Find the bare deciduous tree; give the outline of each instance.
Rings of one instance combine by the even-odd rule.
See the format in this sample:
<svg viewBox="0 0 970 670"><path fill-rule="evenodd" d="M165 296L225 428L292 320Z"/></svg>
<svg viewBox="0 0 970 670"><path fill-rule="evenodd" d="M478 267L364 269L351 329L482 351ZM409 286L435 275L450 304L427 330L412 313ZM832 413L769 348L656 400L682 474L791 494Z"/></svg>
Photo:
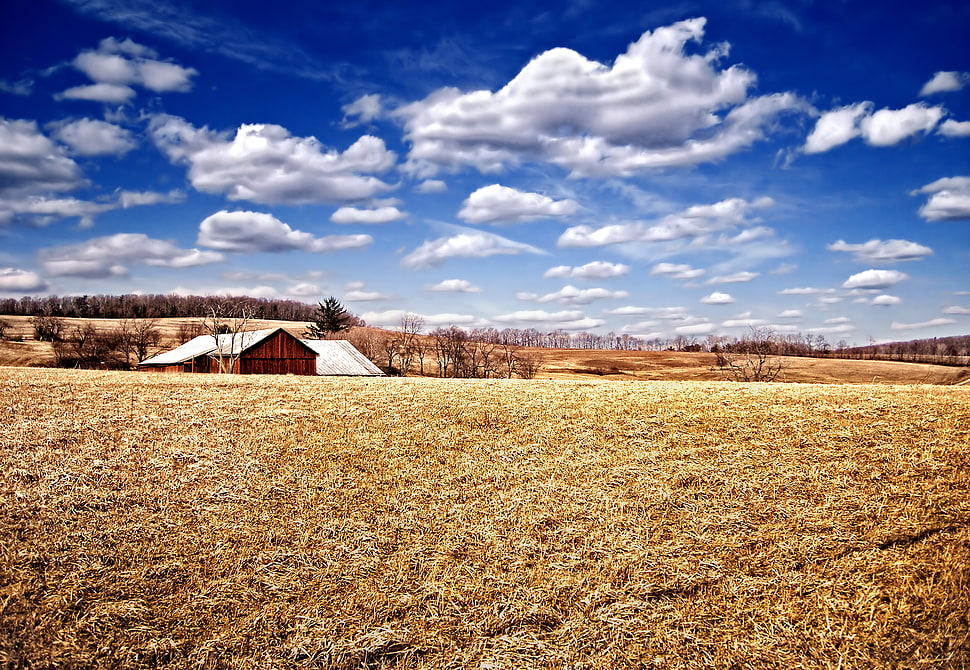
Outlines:
<svg viewBox="0 0 970 670"><path fill-rule="evenodd" d="M202 319L201 324L214 339L217 345L220 341L220 335L224 336L222 346L217 346L215 352L215 358L218 363L218 372L229 373L233 372L236 362L240 356L244 335L250 322L254 317L252 310L246 307L238 307L228 300L211 306L206 316Z"/></svg>
<svg viewBox="0 0 970 670"><path fill-rule="evenodd" d="M776 351L774 333L771 329L752 327L750 333L732 346L730 351L723 349L716 351L716 365L714 369L721 372L729 380L746 382L775 381L787 366L784 359L775 355Z"/></svg>

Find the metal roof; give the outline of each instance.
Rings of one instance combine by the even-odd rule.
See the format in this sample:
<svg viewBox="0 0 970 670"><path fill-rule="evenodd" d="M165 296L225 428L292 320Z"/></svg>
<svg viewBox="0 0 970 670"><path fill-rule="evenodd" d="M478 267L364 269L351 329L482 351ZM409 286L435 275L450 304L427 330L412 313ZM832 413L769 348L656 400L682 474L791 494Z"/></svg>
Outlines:
<svg viewBox="0 0 970 670"><path fill-rule="evenodd" d="M317 354L317 375L326 376L385 376L379 368L356 349L348 340L323 340L303 339L302 342L314 350Z"/></svg>
<svg viewBox="0 0 970 670"><path fill-rule="evenodd" d="M220 351L222 356L234 356L252 347L282 328L272 328L260 330L240 332L235 334L221 334L215 337L211 335L201 335L187 342L172 350L158 354L141 362L142 366L159 366L174 365L186 362L202 355L208 355L218 357Z"/></svg>

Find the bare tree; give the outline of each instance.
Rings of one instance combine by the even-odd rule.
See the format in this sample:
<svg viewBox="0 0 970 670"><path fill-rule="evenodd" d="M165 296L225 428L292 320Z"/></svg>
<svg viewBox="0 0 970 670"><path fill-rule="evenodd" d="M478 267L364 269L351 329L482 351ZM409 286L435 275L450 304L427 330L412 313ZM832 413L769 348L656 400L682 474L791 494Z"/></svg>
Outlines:
<svg viewBox="0 0 970 670"><path fill-rule="evenodd" d="M401 374L406 376L410 369L416 352L415 347L418 337L424 326L424 318L417 314L409 313L401 318L398 329L400 334L397 338Z"/></svg>
<svg viewBox="0 0 970 670"><path fill-rule="evenodd" d="M0 340L4 339L5 333L7 329L10 325L8 321L0 319Z"/></svg>
<svg viewBox="0 0 970 670"><path fill-rule="evenodd" d="M527 351L521 351L516 354L515 365L517 372L522 379L533 379L538 373L541 368L541 361L539 357L535 352Z"/></svg>
<svg viewBox="0 0 970 670"><path fill-rule="evenodd" d="M120 322L118 330L121 349L127 364L130 368L134 357L134 365L147 358L150 350L158 346L161 339L161 332L158 327L158 319L124 319Z"/></svg>
<svg viewBox="0 0 970 670"><path fill-rule="evenodd" d="M31 318L30 322L33 327L35 340L44 341L55 342L61 339L64 328L64 322L60 317L48 315L38 315Z"/></svg>
<svg viewBox="0 0 970 670"><path fill-rule="evenodd" d="M203 324L196 320L191 320L189 321L182 321L178 327L178 336L181 343L187 342L198 336L206 333L206 329Z"/></svg>
<svg viewBox="0 0 970 670"><path fill-rule="evenodd" d="M244 337L249 323L254 317L252 309L244 306L237 307L229 300L210 306L207 314L201 321L203 327L214 339L216 346L215 352L218 363L218 372L233 372L236 364L240 356ZM219 336L223 336L221 344Z"/></svg>
<svg viewBox="0 0 970 670"><path fill-rule="evenodd" d="M716 352L716 365L713 369L721 372L729 380L746 382L775 381L787 366L784 359L776 355L776 346L774 333L771 329L752 327L750 334L733 345L732 351L721 349Z"/></svg>

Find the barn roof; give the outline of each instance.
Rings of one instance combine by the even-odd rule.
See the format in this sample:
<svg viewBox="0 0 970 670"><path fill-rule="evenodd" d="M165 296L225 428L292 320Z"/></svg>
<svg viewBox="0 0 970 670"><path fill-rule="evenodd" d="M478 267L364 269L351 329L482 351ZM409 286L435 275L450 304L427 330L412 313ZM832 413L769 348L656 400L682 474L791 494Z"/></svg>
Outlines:
<svg viewBox="0 0 970 670"><path fill-rule="evenodd" d="M317 340L307 339L301 341L317 353L317 374L323 376L384 376L383 372L352 345L348 340Z"/></svg>
<svg viewBox="0 0 970 670"><path fill-rule="evenodd" d="M158 354L141 362L141 366L163 366L183 363L203 355L218 356L232 356L237 355L251 348L283 328L272 328L260 330L240 332L235 334L221 334L217 336L207 335L201 335L187 342L172 350Z"/></svg>

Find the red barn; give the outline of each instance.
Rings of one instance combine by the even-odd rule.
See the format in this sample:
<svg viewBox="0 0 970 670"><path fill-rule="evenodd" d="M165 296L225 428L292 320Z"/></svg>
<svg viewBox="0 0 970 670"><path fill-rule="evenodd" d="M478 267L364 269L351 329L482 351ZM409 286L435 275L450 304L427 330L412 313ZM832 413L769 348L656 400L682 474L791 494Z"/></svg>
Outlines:
<svg viewBox="0 0 970 670"><path fill-rule="evenodd" d="M141 370L155 372L195 372L199 373L222 372L241 374L282 374L315 375L317 371L317 353L299 339L281 328L217 335L202 335L170 351L159 354L143 361L137 366Z"/></svg>

